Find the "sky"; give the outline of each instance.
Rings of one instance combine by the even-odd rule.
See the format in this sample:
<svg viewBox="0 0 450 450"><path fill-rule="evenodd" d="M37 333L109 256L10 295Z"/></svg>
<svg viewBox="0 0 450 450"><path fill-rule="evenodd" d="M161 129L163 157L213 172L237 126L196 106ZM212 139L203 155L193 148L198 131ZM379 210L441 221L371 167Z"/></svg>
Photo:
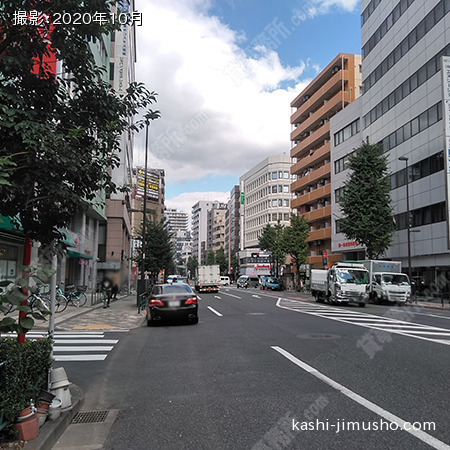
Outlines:
<svg viewBox="0 0 450 450"><path fill-rule="evenodd" d="M361 53L360 24L360 0L136 0L136 8L142 15L142 26L136 27L137 47L136 79L158 94L154 108L160 111L161 117L150 124L148 167L165 169L166 178L166 206L190 213L191 207L199 200L226 201L234 185L239 184L239 177L268 156L290 152L290 103L338 53ZM145 130L135 137L134 165L143 165L145 152Z"/></svg>

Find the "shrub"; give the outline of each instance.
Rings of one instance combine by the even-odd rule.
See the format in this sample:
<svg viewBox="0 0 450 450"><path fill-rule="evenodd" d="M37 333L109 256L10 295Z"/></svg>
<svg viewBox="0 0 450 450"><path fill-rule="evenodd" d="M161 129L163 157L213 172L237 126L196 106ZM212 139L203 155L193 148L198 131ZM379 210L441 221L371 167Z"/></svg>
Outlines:
<svg viewBox="0 0 450 450"><path fill-rule="evenodd" d="M29 406L32 399L37 400L41 389L47 389L48 372L52 365L51 354L51 347L52 343L51 339L29 340L20 345L15 338L2 338L0 341L0 364L3 363L0 367L0 414L3 414L3 420L7 420L8 424L2 433L10 433L13 425L20 411Z"/></svg>

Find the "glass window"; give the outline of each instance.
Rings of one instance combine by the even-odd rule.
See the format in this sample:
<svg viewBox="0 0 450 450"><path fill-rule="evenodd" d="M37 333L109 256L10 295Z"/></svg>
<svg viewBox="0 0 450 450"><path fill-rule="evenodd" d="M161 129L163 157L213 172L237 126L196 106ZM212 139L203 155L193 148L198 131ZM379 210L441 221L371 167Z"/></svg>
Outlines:
<svg viewBox="0 0 450 450"><path fill-rule="evenodd" d="M400 14L403 15L406 10L408 6L407 5L407 0L401 0L400 5Z"/></svg>
<svg viewBox="0 0 450 450"><path fill-rule="evenodd" d="M437 110L437 114L438 120L441 120L442 118L442 102L439 102L436 106Z"/></svg>
<svg viewBox="0 0 450 450"><path fill-rule="evenodd" d="M272 172L272 178L273 180L277 179L277 172Z"/></svg>
<svg viewBox="0 0 450 450"><path fill-rule="evenodd" d="M284 185L283 188L283 192L285 193L289 193L289 187L288 185Z"/></svg>
<svg viewBox="0 0 450 450"><path fill-rule="evenodd" d="M387 96L384 100L383 98L382 105L382 114L385 114L389 109L388 97Z"/></svg>
<svg viewBox="0 0 450 450"><path fill-rule="evenodd" d="M388 99L389 109L392 109L395 105L395 91L388 96Z"/></svg>
<svg viewBox="0 0 450 450"><path fill-rule="evenodd" d="M284 219L285 221L289 221L290 219L289 213L284 213Z"/></svg>
<svg viewBox="0 0 450 450"><path fill-rule="evenodd" d="M403 82L402 86L403 98L407 97L409 95L410 91L410 83L409 78Z"/></svg>
<svg viewBox="0 0 450 450"><path fill-rule="evenodd" d="M423 19L418 25L416 28L417 40L418 42L425 34L425 22Z"/></svg>
<svg viewBox="0 0 450 450"><path fill-rule="evenodd" d="M289 172L288 171L284 171L284 179L289 179Z"/></svg>
<svg viewBox="0 0 450 450"><path fill-rule="evenodd" d="M419 120L417 117L411 121L411 135L413 136L419 132Z"/></svg>
<svg viewBox="0 0 450 450"><path fill-rule="evenodd" d="M278 202L276 201L278 200L272 200L272 207L277 207Z"/></svg>
<svg viewBox="0 0 450 450"><path fill-rule="evenodd" d="M438 114L437 109L434 105L433 107L429 109L428 114L428 126L430 126L437 122L438 120Z"/></svg>
<svg viewBox="0 0 450 450"><path fill-rule="evenodd" d="M402 85L401 85L397 87L394 92L395 92L395 102L396 104L400 102L403 98L403 94Z"/></svg>
<svg viewBox="0 0 450 450"><path fill-rule="evenodd" d="M426 80L427 78L426 69L426 65L423 65L418 71L418 84L419 86L423 84Z"/></svg>
<svg viewBox="0 0 450 450"><path fill-rule="evenodd" d="M399 60L400 60L402 55L401 54L401 47L399 44L394 50L394 60L396 64Z"/></svg>
<svg viewBox="0 0 450 450"><path fill-rule="evenodd" d="M416 71L410 78L410 90L411 92L415 90L418 86L418 75Z"/></svg>
<svg viewBox="0 0 450 450"><path fill-rule="evenodd" d="M396 141L397 145L399 145L404 141L403 132L403 127L402 127L397 130L396 131Z"/></svg>
<svg viewBox="0 0 450 450"><path fill-rule="evenodd" d="M435 25L434 18L434 12L432 11L430 11L425 18L425 34L429 32L434 26Z"/></svg>
<svg viewBox="0 0 450 450"><path fill-rule="evenodd" d="M429 176L430 174L430 160L431 159L427 158L421 161L421 176L424 177Z"/></svg>
<svg viewBox="0 0 450 450"><path fill-rule="evenodd" d="M396 145L396 135L395 133L391 133L389 136L389 148L391 149L395 147Z"/></svg>
<svg viewBox="0 0 450 450"><path fill-rule="evenodd" d="M276 186L272 186L272 193L277 193L277 186L275 185Z"/></svg>
<svg viewBox="0 0 450 450"><path fill-rule="evenodd" d="M381 117L382 115L382 106L380 102L376 107L376 115L377 119Z"/></svg>
<svg viewBox="0 0 450 450"><path fill-rule="evenodd" d="M391 14L390 13L386 20L387 26L388 31L393 25L393 15Z"/></svg>
<svg viewBox="0 0 450 450"><path fill-rule="evenodd" d="M284 206L283 205L282 199L278 199L278 206L280 207Z"/></svg>
<svg viewBox="0 0 450 450"><path fill-rule="evenodd" d="M426 65L427 75L427 79L431 78L437 71L436 62L435 58L432 58Z"/></svg>
<svg viewBox="0 0 450 450"><path fill-rule="evenodd" d="M393 18L394 24L400 17L400 4L397 4L393 11Z"/></svg>
<svg viewBox="0 0 450 450"><path fill-rule="evenodd" d="M387 66L388 70L393 66L395 62L394 59L394 53L392 52L388 55L387 60Z"/></svg>
<svg viewBox="0 0 450 450"><path fill-rule="evenodd" d="M288 199L284 199L283 202L283 206L285 207L289 207L289 201Z"/></svg>
<svg viewBox="0 0 450 450"><path fill-rule="evenodd" d="M281 171L279 171L279 179L282 179L283 177L283 172Z"/></svg>
<svg viewBox="0 0 450 450"><path fill-rule="evenodd" d="M414 30L412 30L408 36L408 40L409 48L411 48L416 44L417 40L417 33L415 28Z"/></svg>
<svg viewBox="0 0 450 450"><path fill-rule="evenodd" d="M403 56L408 52L409 48L408 36L401 42L401 55Z"/></svg>
<svg viewBox="0 0 450 450"><path fill-rule="evenodd" d="M403 126L403 136L405 141L409 139L410 139L411 135L411 123L409 122Z"/></svg>
<svg viewBox="0 0 450 450"><path fill-rule="evenodd" d="M392 190L397 188L397 183L396 178L397 180L397 174L393 174L390 176L390 180L391 188Z"/></svg>
<svg viewBox="0 0 450 450"><path fill-rule="evenodd" d="M422 164L418 163L411 166L411 181L415 181L421 178L421 168L420 170L421 165Z"/></svg>
<svg viewBox="0 0 450 450"><path fill-rule="evenodd" d="M276 223L277 219L277 215L278 214L274 213L272 215L272 221L275 221Z"/></svg>
<svg viewBox="0 0 450 450"><path fill-rule="evenodd" d="M419 130L421 131L425 130L428 126L428 115L427 111L424 111L419 117Z"/></svg>

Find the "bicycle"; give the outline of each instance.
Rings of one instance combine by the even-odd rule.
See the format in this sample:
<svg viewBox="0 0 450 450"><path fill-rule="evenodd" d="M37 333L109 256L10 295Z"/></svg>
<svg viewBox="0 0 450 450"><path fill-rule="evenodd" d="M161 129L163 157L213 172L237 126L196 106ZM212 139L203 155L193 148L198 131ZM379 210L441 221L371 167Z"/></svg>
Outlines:
<svg viewBox="0 0 450 450"><path fill-rule="evenodd" d="M67 307L68 305L68 299L64 296L63 292L59 286L56 287L55 306L55 313L63 312ZM48 303L48 304L52 304L49 296L47 295L50 293L46 293L44 297Z"/></svg>
<svg viewBox="0 0 450 450"><path fill-rule="evenodd" d="M77 286L76 289L74 285L67 285L66 288L65 296L70 304L77 307L81 307L85 305L87 301L87 296L85 292L88 286Z"/></svg>

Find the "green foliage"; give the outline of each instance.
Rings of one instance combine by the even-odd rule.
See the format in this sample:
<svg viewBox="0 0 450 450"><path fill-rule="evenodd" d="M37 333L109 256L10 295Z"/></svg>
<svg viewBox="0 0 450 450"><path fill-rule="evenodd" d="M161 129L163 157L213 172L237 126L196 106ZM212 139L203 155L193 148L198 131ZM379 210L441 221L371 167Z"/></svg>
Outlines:
<svg viewBox="0 0 450 450"><path fill-rule="evenodd" d="M206 265L212 265L216 264L216 259L214 251L212 251L212 250L208 252L206 260Z"/></svg>
<svg viewBox="0 0 450 450"><path fill-rule="evenodd" d="M116 186L111 179L110 168L118 166L121 137L123 133L137 131L144 126L145 121L159 117L159 113L150 110L141 121L132 122L133 117L156 101L156 93L148 91L141 83L131 83L125 94L117 94L104 79L104 69L96 67L89 43L94 43L119 26L110 24L101 25L97 23L55 27L50 36L51 44L63 70L55 75L49 66L42 63L44 55L51 56L48 52L48 37L42 28L34 25L14 26L14 13L20 10L37 10L47 14L62 13L104 13L107 17L116 1L40 0L25 3L20 0L4 0L1 7L0 26L2 33L0 40L0 196L1 200L0 214L12 217L19 215L25 235L43 243L49 243L59 236L58 228L66 227L76 210L87 208L99 191L115 192Z"/></svg>
<svg viewBox="0 0 450 450"><path fill-rule="evenodd" d="M190 255L187 262L187 268L189 271L191 279L192 278L196 276L196 274L198 266L198 259L196 255Z"/></svg>
<svg viewBox="0 0 450 450"><path fill-rule="evenodd" d="M231 271L235 278L237 278L240 272L240 262L237 254L234 254L231 259L231 263L232 271Z"/></svg>
<svg viewBox="0 0 450 450"><path fill-rule="evenodd" d="M219 265L220 269L220 274L222 275L226 275L228 271L228 262L225 253L224 249L222 247L216 252L215 257L215 263Z"/></svg>
<svg viewBox="0 0 450 450"><path fill-rule="evenodd" d="M10 317L3 317L0 323L0 332L10 332L25 333L29 331L34 327L35 323L34 319L46 321L46 317L51 312L42 308L42 305L36 303L33 313L30 307L22 304L27 297L23 291L25 289L30 290L30 281L39 286L48 282L50 277L56 272L52 269L39 269L28 266L19 266L29 276L16 279L15 282L5 281L0 281L0 311L7 314L13 308L19 311L23 311L27 314L22 319Z"/></svg>
<svg viewBox="0 0 450 450"><path fill-rule="evenodd" d="M41 389L47 389L47 380L48 372L52 365L52 361L50 357L52 341L49 339L43 339L34 341L28 340L23 344L19 344L16 339L10 338L2 338L0 341L0 361L5 363L0 368L0 410L8 424L8 426L1 433L11 433L12 426L19 412L30 405L31 400L37 400Z"/></svg>
<svg viewBox="0 0 450 450"><path fill-rule="evenodd" d="M292 257L295 262L297 269L297 278L298 280L301 265L306 263L308 254L308 244L307 239L310 232L310 227L304 216L292 214L291 217L291 223L289 227L285 228L284 237L284 243L286 252Z"/></svg>
<svg viewBox="0 0 450 450"><path fill-rule="evenodd" d="M349 158L349 167L352 171L350 176L345 186L344 193L341 203L343 218L339 220L340 229L347 237L365 245L368 259L377 259L389 248L395 230L391 196L390 195L391 188L389 176L387 170L387 158L381 155L379 145L371 145L367 139Z"/></svg>
<svg viewBox="0 0 450 450"><path fill-rule="evenodd" d="M279 272L279 268L280 264L284 264L286 257L287 252L286 247L284 235L285 235L285 227L278 222L277 224L273 226L269 223L263 230L263 232L259 239L259 245L262 250L267 250L271 252L271 257L272 261L275 266L275 275L278 276Z"/></svg>
<svg viewBox="0 0 450 450"><path fill-rule="evenodd" d="M173 252L173 244L171 239L171 235L168 231L164 221L157 222L152 220L146 222L145 245L145 259L144 263L146 271L151 272L151 279L155 282L160 271L164 269L166 274L174 273ZM142 261L142 251L136 258L140 269ZM142 242L142 230L141 228L139 237Z"/></svg>

